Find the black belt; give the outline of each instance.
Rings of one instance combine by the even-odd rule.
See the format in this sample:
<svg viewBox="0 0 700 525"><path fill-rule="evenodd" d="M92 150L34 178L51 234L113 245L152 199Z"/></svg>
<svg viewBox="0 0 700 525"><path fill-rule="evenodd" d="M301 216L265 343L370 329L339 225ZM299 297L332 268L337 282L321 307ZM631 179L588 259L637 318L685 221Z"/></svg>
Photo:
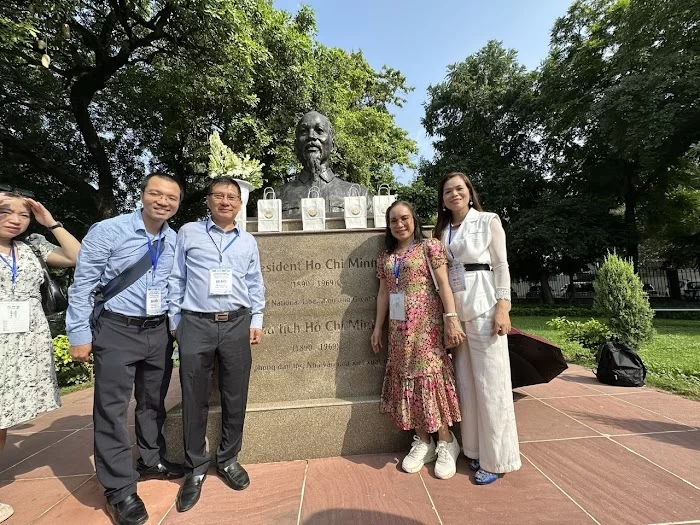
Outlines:
<svg viewBox="0 0 700 525"><path fill-rule="evenodd" d="M128 316L105 310L101 314L103 317L117 321L128 326L136 326L142 328L154 328L166 321L168 315L164 314L157 316L142 317L134 316Z"/></svg>
<svg viewBox="0 0 700 525"><path fill-rule="evenodd" d="M250 308L241 308L234 311L209 313L205 312L197 312L183 309L181 310L183 314L211 320L218 322L225 322L250 313Z"/></svg>
<svg viewBox="0 0 700 525"><path fill-rule="evenodd" d="M491 268L489 264L464 264L464 270L467 271L491 271Z"/></svg>

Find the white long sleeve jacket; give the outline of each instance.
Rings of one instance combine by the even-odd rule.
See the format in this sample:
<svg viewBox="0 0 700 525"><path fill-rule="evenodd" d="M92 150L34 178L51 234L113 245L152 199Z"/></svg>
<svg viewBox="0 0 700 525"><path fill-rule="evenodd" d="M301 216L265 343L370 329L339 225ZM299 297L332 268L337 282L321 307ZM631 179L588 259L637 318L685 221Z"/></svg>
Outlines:
<svg viewBox="0 0 700 525"><path fill-rule="evenodd" d="M507 259L505 234L499 218L496 214L488 212L480 212L472 208L459 228L452 232L451 239L449 225L443 233L441 239L446 248L449 265L460 264L489 264L494 271L465 271L465 290L454 293L457 312L461 321L468 321L477 317L494 307L498 299L510 299L510 277Z"/></svg>

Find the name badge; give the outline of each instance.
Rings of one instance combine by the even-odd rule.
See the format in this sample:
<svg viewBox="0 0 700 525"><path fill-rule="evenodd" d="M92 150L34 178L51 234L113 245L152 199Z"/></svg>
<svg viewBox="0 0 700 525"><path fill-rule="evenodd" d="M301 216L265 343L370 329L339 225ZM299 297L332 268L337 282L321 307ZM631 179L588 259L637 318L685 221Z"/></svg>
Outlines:
<svg viewBox="0 0 700 525"><path fill-rule="evenodd" d="M396 292L390 294L390 319L398 321L405 321L406 317L405 312L405 296L404 292Z"/></svg>
<svg viewBox="0 0 700 525"><path fill-rule="evenodd" d="M210 295L227 295L232 293L232 268L220 268L218 269L210 269L210 276L209 291Z"/></svg>
<svg viewBox="0 0 700 525"><path fill-rule="evenodd" d="M461 292L466 290L465 276L464 267L460 264L454 264L449 266L448 274L450 285L452 292Z"/></svg>
<svg viewBox="0 0 700 525"><path fill-rule="evenodd" d="M162 292L160 288L152 287L147 288L146 301L146 313L148 316L155 315L160 315L162 312Z"/></svg>
<svg viewBox="0 0 700 525"><path fill-rule="evenodd" d="M30 306L29 301L19 301L15 302L0 302L0 333L20 333L29 331L30 321Z"/></svg>

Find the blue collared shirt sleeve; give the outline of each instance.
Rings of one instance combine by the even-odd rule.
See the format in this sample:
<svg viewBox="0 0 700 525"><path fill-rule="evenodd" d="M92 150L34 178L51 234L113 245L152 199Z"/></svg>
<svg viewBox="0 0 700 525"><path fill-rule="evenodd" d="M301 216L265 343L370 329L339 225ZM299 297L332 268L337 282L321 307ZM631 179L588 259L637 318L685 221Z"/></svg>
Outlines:
<svg viewBox="0 0 700 525"><path fill-rule="evenodd" d="M89 323L89 319L93 309L91 302L91 294L100 281L111 254L112 237L105 232L104 223L96 223L88 232L82 242L77 261L73 284L68 288L69 304L66 314L66 330L70 344L74 346L92 343L92 334Z"/></svg>
<svg viewBox="0 0 700 525"><path fill-rule="evenodd" d="M173 265L168 283L169 287L168 301L169 305L168 307L170 327L171 330L175 330L180 322L181 316L181 309L186 290L186 280L187 276L186 259L186 235L185 228L181 228L177 235Z"/></svg>
<svg viewBox="0 0 700 525"><path fill-rule="evenodd" d="M246 283L247 285L252 314L250 327L255 328L262 329L263 325L263 311L265 307L265 291L260 262L259 252L256 244L246 277Z"/></svg>

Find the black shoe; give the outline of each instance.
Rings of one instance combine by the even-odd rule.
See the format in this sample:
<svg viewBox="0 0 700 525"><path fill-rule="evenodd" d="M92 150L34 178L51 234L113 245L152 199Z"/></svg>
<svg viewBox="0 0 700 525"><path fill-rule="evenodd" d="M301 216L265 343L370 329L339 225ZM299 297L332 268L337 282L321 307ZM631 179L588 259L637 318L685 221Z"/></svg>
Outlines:
<svg viewBox="0 0 700 525"><path fill-rule="evenodd" d="M243 490L249 486L250 480L246 470L237 462L235 462L223 469L217 468L217 473L226 481L229 486L235 490Z"/></svg>
<svg viewBox="0 0 700 525"><path fill-rule="evenodd" d="M142 525L146 523L149 517L144 504L140 497L136 494L132 494L125 499L113 505L107 502L106 509L108 514L115 525Z"/></svg>
<svg viewBox="0 0 700 525"><path fill-rule="evenodd" d="M188 474L178 493L176 503L176 507L179 512L185 512L195 506L200 497L203 483L206 478L206 474L198 475Z"/></svg>
<svg viewBox="0 0 700 525"><path fill-rule="evenodd" d="M137 461L136 470L140 476L138 481L142 481L150 479L175 479L183 477L185 475L182 465L172 463L162 458L156 465L147 468L140 457Z"/></svg>

